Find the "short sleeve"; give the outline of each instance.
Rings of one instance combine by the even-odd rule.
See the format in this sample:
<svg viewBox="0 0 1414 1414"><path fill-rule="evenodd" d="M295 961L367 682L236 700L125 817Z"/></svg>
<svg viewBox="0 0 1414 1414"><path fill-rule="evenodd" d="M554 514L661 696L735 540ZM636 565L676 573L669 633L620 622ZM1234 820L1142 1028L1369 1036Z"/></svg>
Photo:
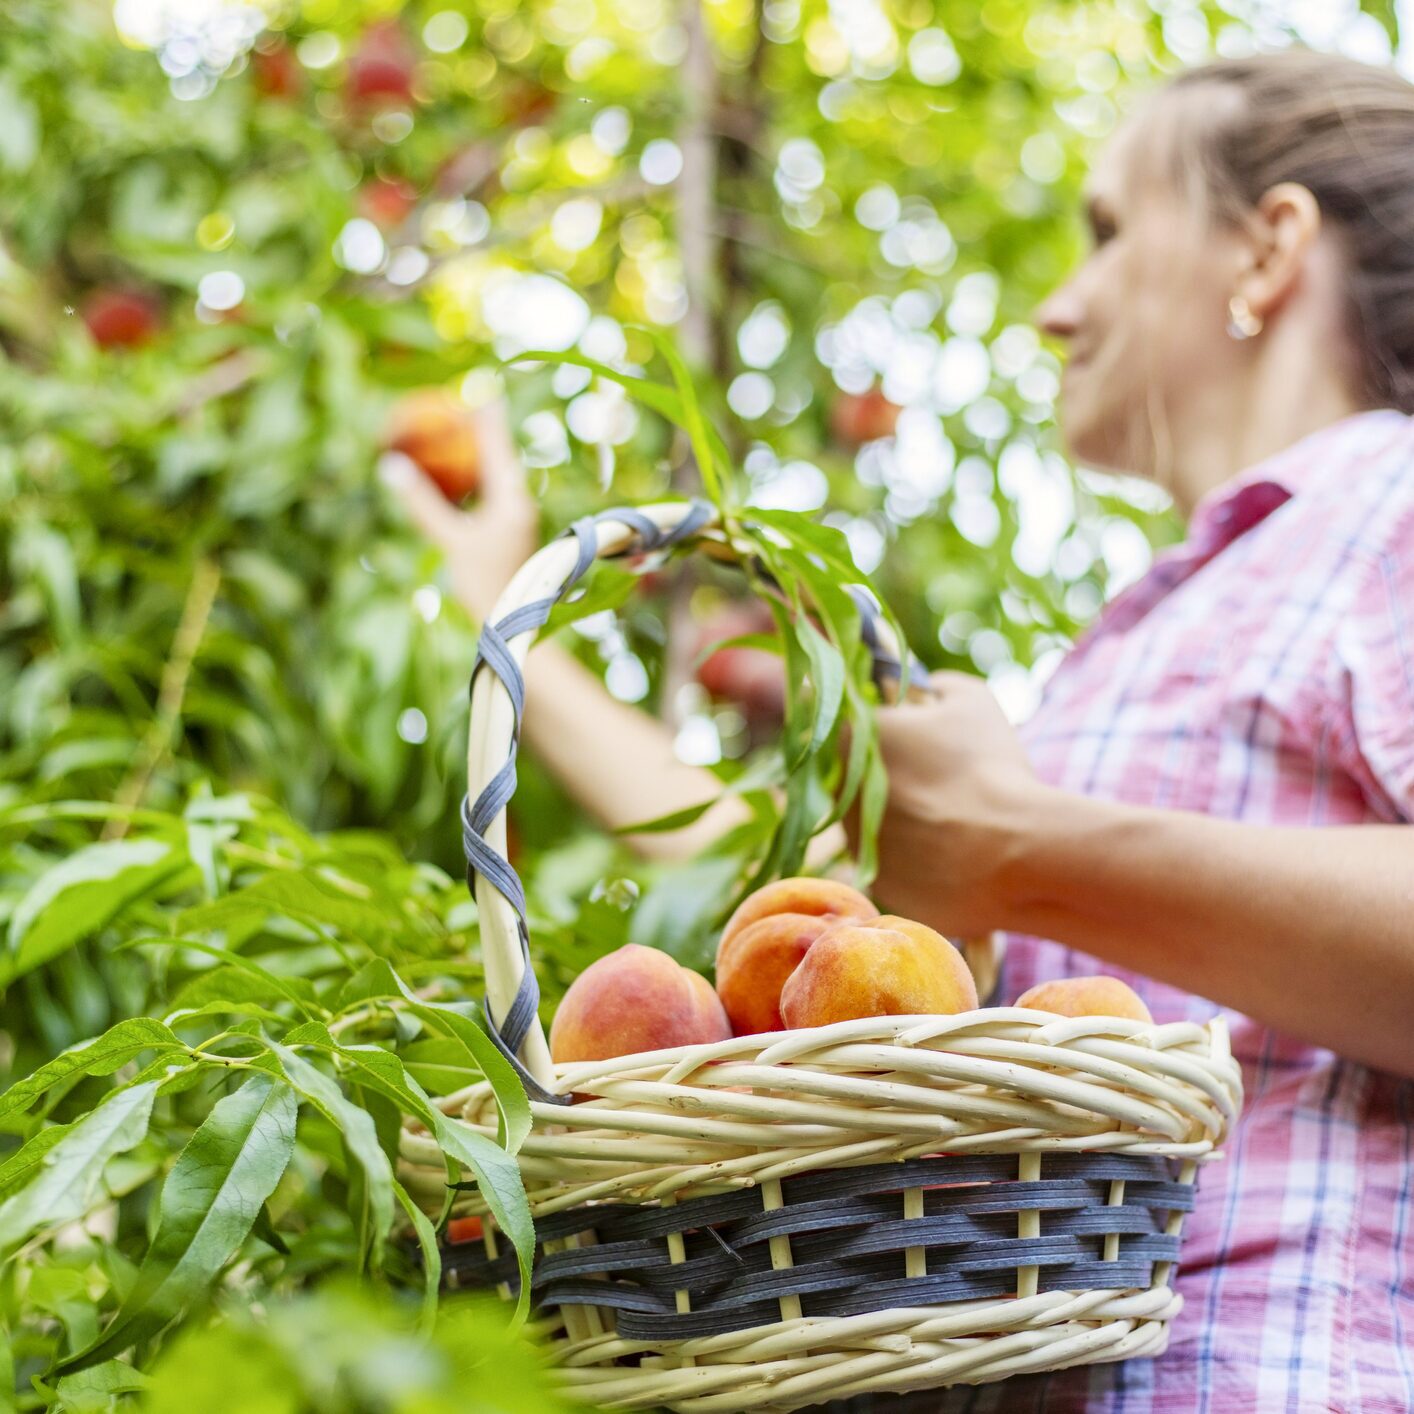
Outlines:
<svg viewBox="0 0 1414 1414"><path fill-rule="evenodd" d="M1337 635L1336 648L1342 673L1347 734L1343 763L1361 786L1376 814L1392 821L1414 822L1414 514L1402 517L1401 533L1389 537L1375 559Z"/></svg>

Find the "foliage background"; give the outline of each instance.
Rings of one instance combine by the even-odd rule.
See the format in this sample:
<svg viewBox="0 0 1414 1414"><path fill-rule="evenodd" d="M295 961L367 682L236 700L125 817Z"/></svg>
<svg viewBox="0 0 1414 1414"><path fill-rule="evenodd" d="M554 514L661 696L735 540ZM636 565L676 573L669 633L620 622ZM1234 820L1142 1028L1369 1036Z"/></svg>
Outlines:
<svg viewBox="0 0 1414 1414"><path fill-rule="evenodd" d="M399 1048L411 1083L444 1090L475 1066L450 1021L438 1028L356 981L382 960L433 1001L478 994L474 911L455 881L471 628L434 555L401 525L374 476L384 415L400 390L436 384L481 391L491 363L528 347L562 346L626 367L653 362L647 327L672 331L695 366L757 505L822 513L894 605L924 662L983 671L1020 716L1066 641L1177 527L1153 489L1069 468L1052 428L1058 363L1027 326L1028 311L1078 255L1077 194L1087 155L1142 87L1180 63L1302 37L1378 58L1397 36L1391 5L977 0L622 0L198 3L13 0L0 20L0 920L6 925L0 1055L9 1082L118 1022L196 1013L180 1038L64 1074L48 1091L0 1097L12 1151L0 1168L0 1283L17 1400L77 1410L140 1398L159 1408L167 1321L199 1326L207 1307L285 1310L298 1329L385 1328L414 1384L415 1346L367 1295L296 1296L323 1274L361 1267L401 1289L420 1279L389 1231L388 1108L342 1045ZM351 1108L307 1102L258 1224L208 1252L200 1279L134 1329L135 1365L160 1372L153 1391L114 1358L62 1386L30 1380L96 1338L139 1281L178 1153L270 1044L305 1046ZM547 1006L579 967L633 933L697 961L724 875L708 866L657 877L585 825L529 765L515 806ZM541 367L512 373L507 390L548 533L586 510L693 486L683 439L581 369ZM673 719L684 755L731 766L749 740L741 713L674 675L662 623L709 615L724 587L694 574L568 635L615 691ZM64 1201L31 1223L36 1169L74 1127L149 1082L150 1123L68 1171ZM136 350L99 349L78 314L95 288L139 288L162 309L155 338ZM388 24L408 49L412 89L394 102L356 102L349 74ZM903 410L896 436L854 447L839 435L840 401L877 383ZM176 1343L169 1368L230 1357L220 1323ZM275 1381L268 1408L342 1408L337 1394ZM472 1330L494 1350L500 1320L480 1310L448 1317ZM398 1407L367 1370L347 1376L371 1408ZM396 220L374 209L379 181L409 194ZM469 1408L430 1373L426 1408ZM172 943L214 939L256 969Z"/></svg>

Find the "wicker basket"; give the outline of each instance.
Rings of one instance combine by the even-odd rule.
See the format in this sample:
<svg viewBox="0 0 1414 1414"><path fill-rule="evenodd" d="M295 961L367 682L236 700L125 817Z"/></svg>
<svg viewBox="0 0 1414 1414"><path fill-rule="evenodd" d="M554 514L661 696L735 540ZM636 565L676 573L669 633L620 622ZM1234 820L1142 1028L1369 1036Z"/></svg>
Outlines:
<svg viewBox="0 0 1414 1414"><path fill-rule="evenodd" d="M1222 1023L1153 1025L1112 1018L1065 1019L1005 1006L954 1015L874 1018L556 1068L538 1023L520 883L505 861L505 804L514 789L514 749L523 697L520 667L535 630L597 555L641 554L681 542L729 560L737 554L705 505L675 503L588 519L535 555L509 585L484 636L473 687L465 841L479 909L492 1034L526 1079L535 1125L518 1156L539 1238L532 1295L567 1391L602 1407L704 1411L791 1410L853 1395L923 1389L1160 1353L1182 1299L1168 1286L1200 1164L1213 1157L1241 1106L1241 1082ZM495 1286L508 1296L517 1277L514 1255L486 1217L482 1242L446 1249L448 1284ZM411 1127L403 1135L404 1179L433 1203L445 1184L443 1159L431 1138ZM494 1098L484 1082L441 1100L444 1110L491 1138L498 1132ZM864 616L880 673L899 671L886 625ZM966 950L986 994L997 958L986 940ZM466 1212L486 1212L473 1191Z"/></svg>

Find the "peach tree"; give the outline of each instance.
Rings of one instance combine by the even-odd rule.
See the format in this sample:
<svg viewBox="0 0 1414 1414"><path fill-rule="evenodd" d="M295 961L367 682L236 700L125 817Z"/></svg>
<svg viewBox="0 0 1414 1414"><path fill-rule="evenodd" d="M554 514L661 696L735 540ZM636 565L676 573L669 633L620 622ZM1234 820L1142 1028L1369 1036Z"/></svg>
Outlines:
<svg viewBox="0 0 1414 1414"><path fill-rule="evenodd" d="M394 514L374 475L392 408L409 392L471 393L492 370L504 381L547 535L608 504L706 494L756 553L755 579L668 564L650 586L607 564L549 626L622 695L666 716L753 813L743 830L688 866L651 868L587 825L527 758L513 812L546 1011L585 964L631 938L703 966L720 917L749 882L798 868L806 842L857 798L867 843L885 790L870 731L873 694L850 581L871 576L923 664L983 671L1019 707L1069 636L1175 527L1152 492L1067 467L1053 435L1057 362L1026 324L1029 307L1069 266L1085 154L1111 128L1133 88L1176 63L1282 34L1263 6L1019 0L681 5L437 0L181 5L13 0L0 16L0 1090L0 1408L184 1408L221 1398L269 1409L463 1409L465 1385L494 1362L496 1408L553 1408L526 1347L507 1336L504 1313L437 1302L438 1211L424 1212L399 1181L396 1131L406 1116L435 1133L452 1176L470 1172L525 1258L532 1231L514 1160L528 1106L480 1029L476 913L461 881L457 825L475 628L451 598L445 568ZM746 588L775 606L746 646L787 658L789 695L762 732L750 703L713 698L680 647ZM433 1101L481 1074L497 1083L498 1141L460 1130ZM1373 0L1322 36L1370 52L1395 37L1391 5Z"/></svg>

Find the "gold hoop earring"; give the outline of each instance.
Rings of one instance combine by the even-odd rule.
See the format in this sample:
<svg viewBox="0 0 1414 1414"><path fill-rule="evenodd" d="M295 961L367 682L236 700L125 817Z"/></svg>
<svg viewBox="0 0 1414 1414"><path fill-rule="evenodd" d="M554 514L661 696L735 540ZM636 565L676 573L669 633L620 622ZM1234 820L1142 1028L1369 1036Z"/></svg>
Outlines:
<svg viewBox="0 0 1414 1414"><path fill-rule="evenodd" d="M1245 299L1239 295L1235 295L1230 298L1228 306L1228 319L1226 330L1230 338L1239 341L1246 340L1260 333L1263 327L1263 319L1253 312Z"/></svg>

